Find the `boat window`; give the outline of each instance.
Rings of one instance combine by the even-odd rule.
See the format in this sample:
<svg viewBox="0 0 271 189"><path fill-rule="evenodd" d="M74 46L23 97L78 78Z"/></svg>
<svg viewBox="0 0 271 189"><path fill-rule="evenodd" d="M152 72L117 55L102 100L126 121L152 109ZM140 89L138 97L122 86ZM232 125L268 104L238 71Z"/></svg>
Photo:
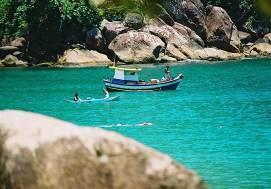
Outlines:
<svg viewBox="0 0 271 189"><path fill-rule="evenodd" d="M130 75L135 75L135 72L130 72Z"/></svg>

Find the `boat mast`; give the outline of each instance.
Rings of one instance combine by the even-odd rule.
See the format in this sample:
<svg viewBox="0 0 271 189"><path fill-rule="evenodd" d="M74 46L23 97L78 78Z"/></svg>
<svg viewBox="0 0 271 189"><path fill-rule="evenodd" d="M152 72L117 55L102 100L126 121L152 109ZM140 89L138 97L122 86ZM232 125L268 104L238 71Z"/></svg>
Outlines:
<svg viewBox="0 0 271 189"><path fill-rule="evenodd" d="M115 68L116 66L116 54L114 54L114 63L113 64Z"/></svg>

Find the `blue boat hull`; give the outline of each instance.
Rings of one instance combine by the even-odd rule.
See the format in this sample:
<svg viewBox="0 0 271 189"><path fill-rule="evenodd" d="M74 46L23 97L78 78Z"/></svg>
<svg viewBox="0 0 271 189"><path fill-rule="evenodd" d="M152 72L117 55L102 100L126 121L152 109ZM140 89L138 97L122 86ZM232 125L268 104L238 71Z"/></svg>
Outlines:
<svg viewBox="0 0 271 189"><path fill-rule="evenodd" d="M107 90L111 92L118 91L161 91L172 90L176 90L180 83L183 77L184 76L180 74L179 76L169 81L159 82L155 84L147 83L129 84L125 84L115 83L109 80L104 80L104 83Z"/></svg>

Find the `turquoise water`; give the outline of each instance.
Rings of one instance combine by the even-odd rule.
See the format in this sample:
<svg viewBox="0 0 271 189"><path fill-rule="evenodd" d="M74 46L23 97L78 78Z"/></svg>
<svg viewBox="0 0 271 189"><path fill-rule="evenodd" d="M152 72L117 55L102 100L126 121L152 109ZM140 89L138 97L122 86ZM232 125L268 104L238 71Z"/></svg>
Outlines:
<svg viewBox="0 0 271 189"><path fill-rule="evenodd" d="M113 72L105 68L63 69L0 69L0 109L19 109L41 113L52 116L81 125L89 125L112 130L133 138L158 150L166 153L186 166L197 171L206 181L210 187L219 189L238 188L254 189L271 188L271 60L265 59L258 60L246 60L215 64L191 64L172 66L171 71L176 74L183 72L185 78L178 90L166 92L116 93L121 96L120 102L85 104L78 105L65 103L64 99L72 98L74 92L78 92L82 99L89 96L98 98L103 96L102 89L103 85L102 79L108 77ZM164 66L147 66L142 73L142 78L161 77L163 72ZM149 122L153 124L148 127L137 126L144 122Z"/></svg>

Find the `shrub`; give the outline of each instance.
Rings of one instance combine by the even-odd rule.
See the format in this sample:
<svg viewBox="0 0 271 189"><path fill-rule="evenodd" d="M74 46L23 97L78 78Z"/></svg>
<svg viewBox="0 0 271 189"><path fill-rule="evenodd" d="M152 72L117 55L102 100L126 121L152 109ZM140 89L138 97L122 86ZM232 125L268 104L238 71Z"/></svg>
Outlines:
<svg viewBox="0 0 271 189"><path fill-rule="evenodd" d="M13 38L19 36L23 36L27 38L29 42L29 50L35 54L38 54L45 57L59 53L65 44L70 42L77 41L83 38L82 31L86 28L97 26L100 24L101 18L95 5L91 4L88 0L0 0L0 31L1 38Z"/></svg>

